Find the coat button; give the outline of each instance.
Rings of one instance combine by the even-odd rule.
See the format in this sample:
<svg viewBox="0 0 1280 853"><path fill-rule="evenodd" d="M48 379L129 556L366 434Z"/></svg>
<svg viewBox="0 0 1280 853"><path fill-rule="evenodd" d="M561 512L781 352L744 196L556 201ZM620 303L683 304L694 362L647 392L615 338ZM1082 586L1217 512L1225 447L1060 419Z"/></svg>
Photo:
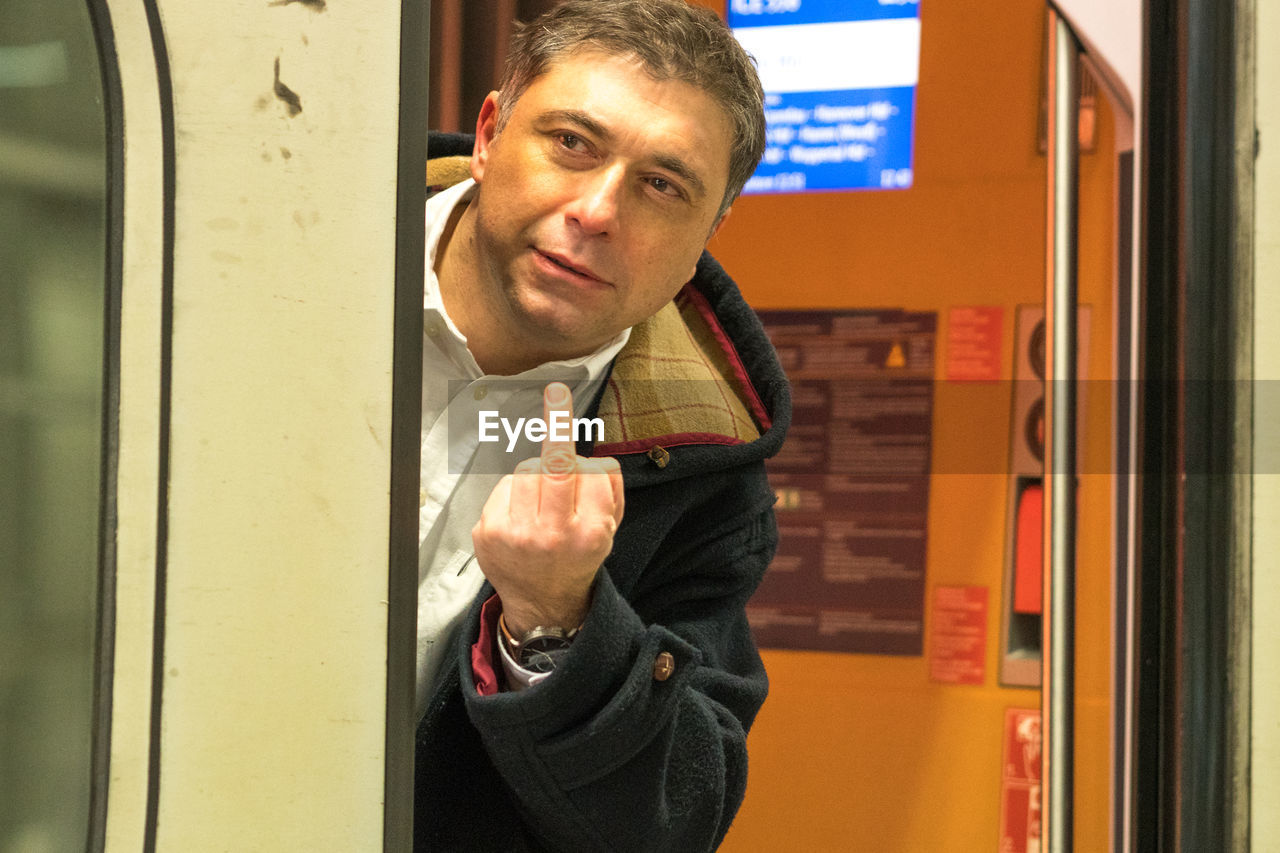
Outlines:
<svg viewBox="0 0 1280 853"><path fill-rule="evenodd" d="M668 652L664 651L657 655L653 668L653 678L660 682L665 681L675 672L675 661L672 655Z"/></svg>
<svg viewBox="0 0 1280 853"><path fill-rule="evenodd" d="M670 456L669 452L661 446L655 445L649 450L647 454L652 461L660 468L665 468L668 463Z"/></svg>

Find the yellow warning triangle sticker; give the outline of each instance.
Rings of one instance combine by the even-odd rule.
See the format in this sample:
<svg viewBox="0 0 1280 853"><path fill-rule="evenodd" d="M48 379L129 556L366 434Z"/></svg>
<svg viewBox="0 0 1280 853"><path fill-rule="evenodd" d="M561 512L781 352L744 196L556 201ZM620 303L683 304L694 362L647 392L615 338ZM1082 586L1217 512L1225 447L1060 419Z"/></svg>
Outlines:
<svg viewBox="0 0 1280 853"><path fill-rule="evenodd" d="M902 344L899 342L895 342L888 355L885 362L885 367L892 368L901 368L906 366L906 360Z"/></svg>

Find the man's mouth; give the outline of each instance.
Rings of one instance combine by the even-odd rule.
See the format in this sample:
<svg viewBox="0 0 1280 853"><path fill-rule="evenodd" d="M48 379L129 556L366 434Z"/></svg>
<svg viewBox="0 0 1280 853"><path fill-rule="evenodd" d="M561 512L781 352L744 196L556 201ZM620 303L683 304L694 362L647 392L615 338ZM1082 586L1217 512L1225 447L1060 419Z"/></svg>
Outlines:
<svg viewBox="0 0 1280 853"><path fill-rule="evenodd" d="M602 283L606 283L604 279L595 273L591 268L575 263L566 256L535 249L542 257L554 265L583 277Z"/></svg>

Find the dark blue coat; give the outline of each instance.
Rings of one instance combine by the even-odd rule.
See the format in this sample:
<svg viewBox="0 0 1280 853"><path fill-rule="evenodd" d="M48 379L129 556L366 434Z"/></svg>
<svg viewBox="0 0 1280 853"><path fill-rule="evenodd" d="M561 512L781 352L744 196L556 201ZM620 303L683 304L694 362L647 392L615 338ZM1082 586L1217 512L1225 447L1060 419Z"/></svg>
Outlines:
<svg viewBox="0 0 1280 853"><path fill-rule="evenodd" d="M609 441L630 409L626 390L592 407L611 423L602 446L579 445L582 455L616 455L622 465L626 508L582 630L556 673L534 689L482 697L475 692L469 649L478 634L480 603L493 593L487 583L472 608L417 732L415 849L451 851L701 851L717 847L742 801L747 777L746 733L765 697L768 683L743 610L776 550L777 532L763 460L778 450L790 417L790 393L776 355L756 317L721 267L705 252L681 301L687 318L712 313L730 346L725 360L714 359L754 416L760 436L699 435L689 431L651 435L623 429L624 441ZM470 138L432 136L431 157L470 154ZM634 334L614 365L615 379L628 356L660 339ZM664 651L674 659L675 669L664 681L655 676L655 662ZM603 387L601 396L618 392L616 381Z"/></svg>

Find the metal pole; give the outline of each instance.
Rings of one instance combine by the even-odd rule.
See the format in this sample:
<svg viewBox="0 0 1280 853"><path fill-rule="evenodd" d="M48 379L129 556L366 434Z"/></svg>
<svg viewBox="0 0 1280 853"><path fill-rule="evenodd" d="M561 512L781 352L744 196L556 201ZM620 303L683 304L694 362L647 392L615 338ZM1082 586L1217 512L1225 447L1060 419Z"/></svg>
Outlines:
<svg viewBox="0 0 1280 853"><path fill-rule="evenodd" d="M1042 848L1047 853L1069 853L1073 848L1073 782L1076 477L1077 260L1078 94L1079 44L1067 23L1052 5L1048 11L1048 236L1046 258L1046 391L1045 426L1047 455L1044 476L1045 511L1041 706L1043 747L1041 802Z"/></svg>

